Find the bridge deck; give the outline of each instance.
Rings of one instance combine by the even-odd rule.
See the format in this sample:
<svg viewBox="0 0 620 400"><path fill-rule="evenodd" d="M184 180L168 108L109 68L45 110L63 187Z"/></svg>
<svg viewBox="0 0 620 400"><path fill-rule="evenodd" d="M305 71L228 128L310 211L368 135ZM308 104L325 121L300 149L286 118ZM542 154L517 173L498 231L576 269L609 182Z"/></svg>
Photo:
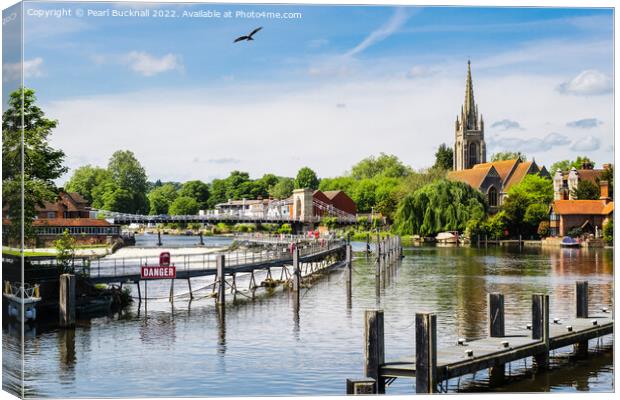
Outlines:
<svg viewBox="0 0 620 400"><path fill-rule="evenodd" d="M444 380L536 355L545 350L544 344L539 340L531 339L531 331L524 329L502 337L493 337L467 342L463 345L456 345L446 346L437 350L437 372L439 380ZM564 321L557 324L550 324L550 338L549 349L552 350L568 346L579 342L613 333L614 321L607 315L597 315L589 318L576 318ZM395 378L399 377L412 378L416 375L415 355L400 360L387 362L380 366L380 375L385 378ZM473 357L469 357L464 353L468 350L473 350ZM505 349L501 343L505 341L509 341L509 347ZM574 331L569 332L566 327L570 325ZM597 320L597 325L593 325L593 320Z"/></svg>

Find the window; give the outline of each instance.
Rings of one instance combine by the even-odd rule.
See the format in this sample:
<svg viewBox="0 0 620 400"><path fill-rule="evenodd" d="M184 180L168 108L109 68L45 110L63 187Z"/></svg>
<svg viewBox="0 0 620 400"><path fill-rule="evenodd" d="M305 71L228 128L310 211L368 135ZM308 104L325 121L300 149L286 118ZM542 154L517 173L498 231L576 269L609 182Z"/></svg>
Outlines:
<svg viewBox="0 0 620 400"><path fill-rule="evenodd" d="M497 190L494 186L490 186L492 187L488 190L488 202L491 207L497 207L498 205L498 195Z"/></svg>
<svg viewBox="0 0 620 400"><path fill-rule="evenodd" d="M472 166L476 164L478 164L477 151L477 147L476 143L470 143L469 148L469 165Z"/></svg>
<svg viewBox="0 0 620 400"><path fill-rule="evenodd" d="M48 219L52 219L56 218L56 212L52 211L51 212L47 212L47 217Z"/></svg>

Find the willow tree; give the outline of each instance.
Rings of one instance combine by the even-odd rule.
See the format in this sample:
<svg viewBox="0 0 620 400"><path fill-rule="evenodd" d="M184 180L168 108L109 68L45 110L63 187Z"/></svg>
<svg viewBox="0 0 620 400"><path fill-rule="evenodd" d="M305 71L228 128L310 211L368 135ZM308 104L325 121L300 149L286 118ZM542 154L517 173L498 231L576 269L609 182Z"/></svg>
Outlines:
<svg viewBox="0 0 620 400"><path fill-rule="evenodd" d="M395 215L395 227L399 234L418 234L424 236L434 235L443 231L464 231L468 222L473 218L482 218L487 211L487 204L482 193L463 183L444 180L438 180L422 187L404 198L400 203Z"/></svg>

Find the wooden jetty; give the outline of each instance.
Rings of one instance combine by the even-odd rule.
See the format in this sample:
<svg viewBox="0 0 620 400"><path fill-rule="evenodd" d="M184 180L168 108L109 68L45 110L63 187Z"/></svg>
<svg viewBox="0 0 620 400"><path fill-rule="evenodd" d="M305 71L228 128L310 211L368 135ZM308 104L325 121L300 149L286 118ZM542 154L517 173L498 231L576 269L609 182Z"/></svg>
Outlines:
<svg viewBox="0 0 620 400"><path fill-rule="evenodd" d="M532 294L532 322L519 331L505 333L504 295L490 292L488 304L489 338L471 341L460 339L454 345L438 348L437 339L437 316L433 313L415 313L415 355L401 360L385 361L383 310L366 310L365 316L364 379L347 379L347 394L382 394L390 383L399 378L414 378L416 393L436 393L441 382L488 368L491 385L497 385L503 383L505 364L533 356L537 369L545 369L549 365L549 351L574 345L574 356L587 357L588 340L613 333L613 316L605 307L595 314L588 313L588 282L581 281L576 283L576 309L575 316L561 320L556 318L551 322L549 316L549 296L545 294Z"/></svg>

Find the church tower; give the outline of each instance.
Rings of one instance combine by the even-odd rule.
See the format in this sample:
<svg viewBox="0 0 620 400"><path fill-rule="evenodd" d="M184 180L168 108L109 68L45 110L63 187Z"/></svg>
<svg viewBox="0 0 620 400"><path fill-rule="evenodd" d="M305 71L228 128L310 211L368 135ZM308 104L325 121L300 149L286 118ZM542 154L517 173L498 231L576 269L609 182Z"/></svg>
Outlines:
<svg viewBox="0 0 620 400"><path fill-rule="evenodd" d="M463 104L460 115L457 115L455 126L455 138L453 164L453 170L459 170L468 169L477 164L486 162L486 145L484 139L484 124L482 116L478 117L478 108L474 100L473 86L472 82L470 61L468 61L468 65L464 104Z"/></svg>

